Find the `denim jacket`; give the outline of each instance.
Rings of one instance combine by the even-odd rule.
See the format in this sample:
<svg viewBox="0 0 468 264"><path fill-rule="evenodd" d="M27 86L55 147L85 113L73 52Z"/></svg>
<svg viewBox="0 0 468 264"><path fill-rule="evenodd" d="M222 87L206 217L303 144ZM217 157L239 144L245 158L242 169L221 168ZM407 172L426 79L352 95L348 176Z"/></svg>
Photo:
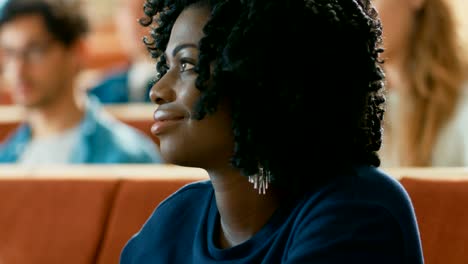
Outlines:
<svg viewBox="0 0 468 264"><path fill-rule="evenodd" d="M92 98L88 102L86 112L84 118L79 126L79 141L73 149L69 164L81 164L86 163L93 164L130 163L162 163L156 146L150 138L135 129L128 126L114 119L101 111L101 106L96 98ZM22 124L19 129L2 144L0 146L0 163L14 163L18 161L31 139L31 127L27 124Z"/></svg>

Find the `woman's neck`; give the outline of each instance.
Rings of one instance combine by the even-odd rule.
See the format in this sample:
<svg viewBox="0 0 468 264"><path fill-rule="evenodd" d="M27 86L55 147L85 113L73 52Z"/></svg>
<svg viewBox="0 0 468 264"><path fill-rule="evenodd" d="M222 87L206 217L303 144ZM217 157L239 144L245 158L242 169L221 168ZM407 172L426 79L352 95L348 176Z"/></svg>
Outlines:
<svg viewBox="0 0 468 264"><path fill-rule="evenodd" d="M220 215L220 223L217 224L218 231L217 244L220 248L229 248L240 244L248 240L261 229L268 221L279 206L281 201L281 196L278 191L272 188L268 189L265 195L259 193L248 180L247 177L243 176L236 170L231 170L221 171L208 171L215 191L216 202Z"/></svg>

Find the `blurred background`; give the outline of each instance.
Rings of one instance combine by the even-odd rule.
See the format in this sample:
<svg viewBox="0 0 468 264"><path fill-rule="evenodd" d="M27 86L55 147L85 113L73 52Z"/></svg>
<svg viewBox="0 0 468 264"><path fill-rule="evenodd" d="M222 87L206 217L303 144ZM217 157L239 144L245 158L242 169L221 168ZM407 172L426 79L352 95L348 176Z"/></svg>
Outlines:
<svg viewBox="0 0 468 264"><path fill-rule="evenodd" d="M140 0L134 1L120 0L76 0L81 2L83 9L87 16L91 29L87 37L87 63L85 67L78 78L79 87L83 89L89 89L103 81L110 75L129 64L132 59L127 47L128 43L122 44L122 39L126 37L122 35L122 31L119 32L118 28L124 26L127 32L123 33L128 35L129 28L139 27L136 20L133 20L129 17L121 18L126 15L119 14L119 9L126 9L133 8L128 12L134 12L138 8L134 7L144 1ZM12 100L6 89L6 84L2 81L0 88L0 105L11 104ZM135 38L127 41L135 44ZM142 10L138 10L138 16L143 14ZM0 0L0 6L4 4L5 0ZM131 21L135 21L133 25L128 25ZM120 10L120 14L127 11ZM132 14L137 17L136 13Z"/></svg>
<svg viewBox="0 0 468 264"><path fill-rule="evenodd" d="M468 256L466 250L468 213L466 209L468 202L468 73L464 65L468 60L468 0L372 0L387 15L384 27L395 31L383 33L388 38L404 31L401 21L416 24L422 16L420 10L409 12L411 3L419 3L431 10L431 19L426 19L425 38L401 35L392 40L397 48L385 55L389 96L385 125L385 136L381 158L390 175L401 181L410 194L416 208L427 264L452 264L467 263ZM206 179L204 172L171 167L160 167L153 158L138 161L154 166L118 166L113 168L88 166L56 169L46 166L40 170L21 159L14 168L0 167L0 263L117 263L121 249L126 242L141 226L157 204L181 186L192 181ZM77 0L84 10L92 28L85 40L86 51L83 65L75 82L79 92L96 95L110 115L142 133L154 142L146 140L134 143L135 134L130 135L127 142L116 140L116 147L148 147L156 156L158 140L150 131L155 104L149 103L148 90L156 72L154 65L141 40L146 31L137 24L137 19L143 15L142 4L144 0ZM26 142L12 142L9 148L2 149L2 143L6 143L25 120L22 107L14 103L2 70L4 66L0 52L0 163L14 163L11 154L18 154L16 143L20 148L26 145L39 146ZM27 148L39 165L44 165L42 157L48 155L49 146L62 146L63 138L57 142L46 142L43 149ZM113 159L115 151L111 150L109 160L101 153L96 153L97 159L119 163L135 163L135 159ZM397 42L405 38L417 40L405 44L418 52L422 46L425 50L414 55L404 51ZM106 136L89 144L90 154L110 145L102 142L112 136ZM61 112L77 110L62 108L44 113L56 116L55 120L68 121L69 117L61 118ZM439 29L440 21L448 21L449 34ZM454 32L457 41L452 41L451 14L455 23ZM409 107L418 115L406 115L402 110ZM398 65L399 56L404 56L408 65ZM38 127L47 127L46 118L41 119ZM438 13L440 5L451 17ZM55 69L52 73L40 76L62 74ZM399 105L395 103L393 94L400 98ZM19 261L2 260L2 253L5 260L9 256ZM124 128L113 123L119 129L108 129L113 132ZM405 147L410 147L412 152L408 154ZM448 2L450 11L444 9ZM416 35L416 30L406 30ZM0 0L1 8L6 0ZM21 56L28 51L23 48ZM72 0L49 0L54 1L76 1ZM37 113L42 109L31 109ZM69 139L69 134L65 133L65 139Z"/></svg>
<svg viewBox="0 0 468 264"><path fill-rule="evenodd" d="M123 46L119 38L115 22L118 10L120 0L81 0L90 22L92 30L88 37L89 59L86 70L82 72L79 80L81 84L80 86L86 89L96 84L104 78L108 74L124 64L129 62L130 59ZM456 15L458 24L460 37L464 46L468 48L468 1L464 0L450 0ZM0 104L11 103L11 100L5 90L4 85L0 85ZM6 0L0 0L0 4Z"/></svg>
<svg viewBox="0 0 468 264"><path fill-rule="evenodd" d="M153 106L149 103L148 93L150 84L156 73L154 63L149 57L141 40L142 36L147 34L149 30L138 25L137 19L143 16L142 4L144 0L76 0L80 3L88 19L91 29L86 38L86 55L84 66L76 78L77 88L82 91L95 95L110 109L113 105L118 105L117 109L111 113L118 113L118 118L132 124L149 136L157 143L157 139L150 135L149 128L151 122ZM455 26L455 32L460 48L452 49L464 64L468 61L468 0L428 0L421 3L428 6L438 2L448 3ZM16 118L16 108L12 108L13 100L8 91L8 85L0 74L0 123L6 120L0 133L0 142L14 129L19 122L20 117ZM376 6L386 10L381 11L390 13L384 28L401 28L401 20L408 1L398 0L374 0ZM439 111L436 103L429 102L425 107L429 109L434 106L433 110L428 110L428 115L421 117L410 116L407 118L418 118L425 119L414 129L422 129L413 133L418 137L426 132L430 134L435 130L434 136L429 136L429 141L431 146L449 136L439 135L439 128L450 122L452 114L440 117L448 121L436 122L433 129L428 128L424 120L431 119L429 111ZM407 164L388 162L387 166L417 166L440 165L436 163L430 164L426 157L426 161L417 161ZM422 73L430 78L451 79L457 74L448 73L443 78L443 69L440 78L433 72ZM468 72L465 67L460 86L459 90L467 90ZM418 57L430 57L431 53L443 58L445 50L429 50L424 54ZM388 67L387 81L402 79L398 74L393 74L393 69ZM392 111L400 107L391 106L388 113L388 123L401 123L402 117L397 117L397 121L391 121ZM443 30L436 30L431 33L429 38L445 41L438 33ZM405 150L389 150L389 154L383 158L390 161L395 153ZM463 96L456 96L462 99L449 99L445 104L454 105L459 101L463 101ZM403 144L386 138L383 146ZM415 81L410 78L416 74L406 68L407 82ZM395 82L387 86L391 90L399 90L394 87L401 87L400 83ZM436 23L443 15L434 14L430 23ZM415 98L410 104L418 105L421 101L429 98ZM420 72L427 68L437 68L441 65L423 65ZM441 164L448 166L460 166L464 162L450 163ZM395 132L391 137L398 138L405 138ZM144 109L134 107L135 104L146 105ZM447 106L446 111L451 112L456 107ZM387 135L391 134L393 128L386 128ZM451 86L447 85L441 88L449 91ZM433 89L429 84L425 84L427 90ZM391 60L384 54L386 60L391 64ZM464 127L468 127L467 123L462 120ZM425 61L433 61L437 59L429 58ZM421 150L429 154L432 150ZM405 137L414 142L410 135ZM452 96L446 91L447 98ZM412 49L419 49L416 44ZM451 140L457 142L464 139ZM6 0L0 0L1 5ZM393 130L398 132L395 125ZM396 8L400 11L392 11ZM125 81L127 87L123 87ZM464 159L468 162L468 157Z"/></svg>

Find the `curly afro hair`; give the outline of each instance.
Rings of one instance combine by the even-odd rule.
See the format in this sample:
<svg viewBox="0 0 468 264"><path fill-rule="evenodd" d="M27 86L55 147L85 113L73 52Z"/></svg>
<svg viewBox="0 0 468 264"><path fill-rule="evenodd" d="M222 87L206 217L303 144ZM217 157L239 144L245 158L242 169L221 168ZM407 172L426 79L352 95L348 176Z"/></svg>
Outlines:
<svg viewBox="0 0 468 264"><path fill-rule="evenodd" d="M199 119L214 112L220 99L228 99L232 105L232 124L235 141L235 147L231 163L246 175L258 173L260 167L270 172L276 184L301 185L330 178L334 173L322 176L316 175L321 168L332 168L337 171L349 169L355 164L380 165L378 154L382 141L382 124L385 100L383 94L384 76L379 58L382 32L377 13L368 0L352 0L348 1L332 0L200 0L147 0L144 8L146 16L139 22L145 26L152 26L151 36L147 37L144 41L153 57L158 59L157 67L159 78L165 74L166 62L164 54L174 22L184 9L193 5L211 9L211 16L204 28L204 35L199 44L199 58L195 70L198 74L196 86L202 93L195 110Z"/></svg>

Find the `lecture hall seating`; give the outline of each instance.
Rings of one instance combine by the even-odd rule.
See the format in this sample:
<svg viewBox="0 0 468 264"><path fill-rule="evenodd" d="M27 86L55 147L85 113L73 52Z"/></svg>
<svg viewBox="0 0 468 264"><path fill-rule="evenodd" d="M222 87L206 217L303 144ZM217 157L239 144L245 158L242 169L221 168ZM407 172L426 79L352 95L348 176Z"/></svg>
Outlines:
<svg viewBox="0 0 468 264"><path fill-rule="evenodd" d="M165 165L117 165L115 166L73 166L39 169L32 167L0 166L0 235L0 263L24 264L28 263L43 264L68 263L75 264L108 264L117 263L122 248L131 236L136 233L157 205L176 190L188 183L208 179L204 170ZM454 264L465 263L468 258L468 251L465 250L468 239L468 212L466 208L468 204L468 168L394 169L385 170L400 181L407 190L414 205L421 235L426 264Z"/></svg>
<svg viewBox="0 0 468 264"><path fill-rule="evenodd" d="M425 264L460 264L468 263L468 252L467 248L468 238L468 168L430 168L426 169L391 169L392 175L397 175L400 181L408 192L413 203L420 231L425 259Z"/></svg>
<svg viewBox="0 0 468 264"><path fill-rule="evenodd" d="M153 165L149 166L74 166L50 168L40 170L22 167L0 166L0 263L11 264L117 264L122 248L131 236L136 233L157 205L164 199L184 185L195 181L208 179L206 173L199 169L180 168L167 165Z"/></svg>

